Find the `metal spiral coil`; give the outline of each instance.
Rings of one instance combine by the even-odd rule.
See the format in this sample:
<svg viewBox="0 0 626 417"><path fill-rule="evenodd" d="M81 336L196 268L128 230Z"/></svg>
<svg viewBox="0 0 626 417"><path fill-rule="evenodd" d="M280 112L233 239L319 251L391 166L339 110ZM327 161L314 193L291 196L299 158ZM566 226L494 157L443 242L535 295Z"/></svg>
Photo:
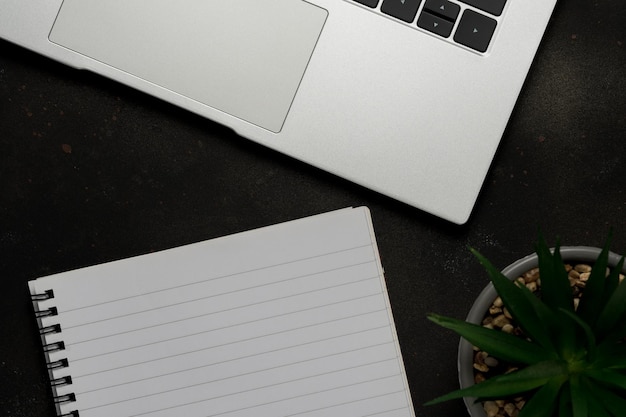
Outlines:
<svg viewBox="0 0 626 417"><path fill-rule="evenodd" d="M52 307L48 309L35 312L36 319L37 318L49 317L58 315L58 311L56 307Z"/></svg>
<svg viewBox="0 0 626 417"><path fill-rule="evenodd" d="M70 393L62 395L56 395L56 388L67 386L72 384L72 380L71 376L64 376L50 380L53 390L54 402L57 406L77 401L74 393ZM40 327L39 332L44 340L49 335L61 333L62 329L60 324L54 324L46 326ZM47 358L49 353L61 351L65 350L65 343L62 341L48 343L43 345L43 350ZM47 369L52 372L69 366L69 360L66 358L54 361L47 361ZM35 316L39 323L41 319L58 315L58 310L55 306L46 309L36 311ZM53 290L48 290L42 293L31 295L31 300L35 303L37 303L55 298ZM62 414L58 411L60 417L79 417L79 413L76 409L67 413Z"/></svg>
<svg viewBox="0 0 626 417"><path fill-rule="evenodd" d="M43 301L54 298L54 294L53 290L50 289L40 294L32 294L31 296L31 300L34 301Z"/></svg>

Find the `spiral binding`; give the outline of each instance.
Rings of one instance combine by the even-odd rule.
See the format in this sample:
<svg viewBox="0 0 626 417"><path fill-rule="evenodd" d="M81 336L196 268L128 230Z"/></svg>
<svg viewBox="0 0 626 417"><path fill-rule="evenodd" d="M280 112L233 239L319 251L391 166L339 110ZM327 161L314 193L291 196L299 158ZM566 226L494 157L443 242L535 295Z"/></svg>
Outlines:
<svg viewBox="0 0 626 417"><path fill-rule="evenodd" d="M52 307L48 309L35 312L35 314L36 318L40 318L54 316L58 315L58 311L56 307Z"/></svg>
<svg viewBox="0 0 626 417"><path fill-rule="evenodd" d="M62 359L60 360L55 361L51 362L48 362L47 365L48 370L52 370L69 367L69 363L67 359Z"/></svg>
<svg viewBox="0 0 626 417"><path fill-rule="evenodd" d="M65 343L61 341L43 344L43 349L47 362L47 369L51 374L57 370L69 367L69 362L67 358L54 361L49 361L49 354L53 352L57 352L65 350ZM72 380L71 376L64 376L50 380L53 393L53 398L58 411L58 406L76 401L76 397L74 393L59 395L56 394L56 388L72 385ZM44 341L48 335L61 333L62 329L60 324L54 324L46 326L40 326L39 331ZM39 323L41 319L56 316L58 315L58 310L55 306L44 310L36 309L35 316ZM32 294L31 299L33 303L37 303L55 298L53 290L48 290L40 294ZM79 417L79 413L76 409L68 413L58 414L59 417Z"/></svg>
<svg viewBox="0 0 626 417"><path fill-rule="evenodd" d="M43 345L44 352L48 353L53 352L65 350L65 344L62 340L58 342L51 343Z"/></svg>
<svg viewBox="0 0 626 417"><path fill-rule="evenodd" d="M52 386L57 387L59 387L72 384L72 380L71 376L66 376L64 377L58 378L51 381Z"/></svg>
<svg viewBox="0 0 626 417"><path fill-rule="evenodd" d="M74 393L70 393L65 395L55 397L54 400L55 404L59 404L76 401L76 398Z"/></svg>
<svg viewBox="0 0 626 417"><path fill-rule="evenodd" d="M46 290L44 293L40 294L32 294L31 297L32 301L44 301L49 299L54 298L54 294L53 290Z"/></svg>
<svg viewBox="0 0 626 417"><path fill-rule="evenodd" d="M48 326L47 326L40 328L40 335L46 335L50 334L59 333L61 332L61 328L60 324L56 324Z"/></svg>

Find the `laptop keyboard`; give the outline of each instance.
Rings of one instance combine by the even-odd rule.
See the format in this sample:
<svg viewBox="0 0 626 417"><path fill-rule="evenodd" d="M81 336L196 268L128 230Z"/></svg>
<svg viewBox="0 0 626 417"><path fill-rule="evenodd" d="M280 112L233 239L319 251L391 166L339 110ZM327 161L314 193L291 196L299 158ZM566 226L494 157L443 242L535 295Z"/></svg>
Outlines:
<svg viewBox="0 0 626 417"><path fill-rule="evenodd" d="M483 53L487 51L497 25L497 19L502 13L507 0L368 0L352 0L382 14L386 15L410 25L424 30L454 43L459 44L478 52Z"/></svg>

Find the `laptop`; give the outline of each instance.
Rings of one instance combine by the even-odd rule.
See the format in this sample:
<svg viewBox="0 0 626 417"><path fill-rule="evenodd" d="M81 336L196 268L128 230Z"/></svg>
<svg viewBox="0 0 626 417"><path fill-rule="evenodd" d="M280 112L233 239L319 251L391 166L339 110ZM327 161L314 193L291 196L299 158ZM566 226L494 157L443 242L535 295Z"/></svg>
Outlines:
<svg viewBox="0 0 626 417"><path fill-rule="evenodd" d="M98 73L228 126L242 136L459 225L468 220L519 93L557 0L184 0L0 0L0 37L70 66Z"/></svg>

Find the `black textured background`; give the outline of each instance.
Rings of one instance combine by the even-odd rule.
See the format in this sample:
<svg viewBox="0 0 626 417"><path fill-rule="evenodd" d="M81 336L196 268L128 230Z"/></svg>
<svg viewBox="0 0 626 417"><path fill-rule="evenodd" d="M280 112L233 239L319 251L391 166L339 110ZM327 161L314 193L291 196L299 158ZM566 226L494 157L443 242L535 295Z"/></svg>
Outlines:
<svg viewBox="0 0 626 417"><path fill-rule="evenodd" d="M0 40L0 416L53 416L52 404L26 283L36 277L163 249L348 206L367 205L371 208L417 416L462 416L465 412L461 400L427 408L422 403L456 387L456 336L433 326L424 317L430 310L462 318L488 279L466 249L474 245L501 267L530 252L539 225L552 244L558 235L564 245L601 245L610 227L615 228L614 252L626 253L626 3L622 0L566 0L558 4L471 219L465 226L455 226L237 137L228 129L90 73L75 71Z"/></svg>

